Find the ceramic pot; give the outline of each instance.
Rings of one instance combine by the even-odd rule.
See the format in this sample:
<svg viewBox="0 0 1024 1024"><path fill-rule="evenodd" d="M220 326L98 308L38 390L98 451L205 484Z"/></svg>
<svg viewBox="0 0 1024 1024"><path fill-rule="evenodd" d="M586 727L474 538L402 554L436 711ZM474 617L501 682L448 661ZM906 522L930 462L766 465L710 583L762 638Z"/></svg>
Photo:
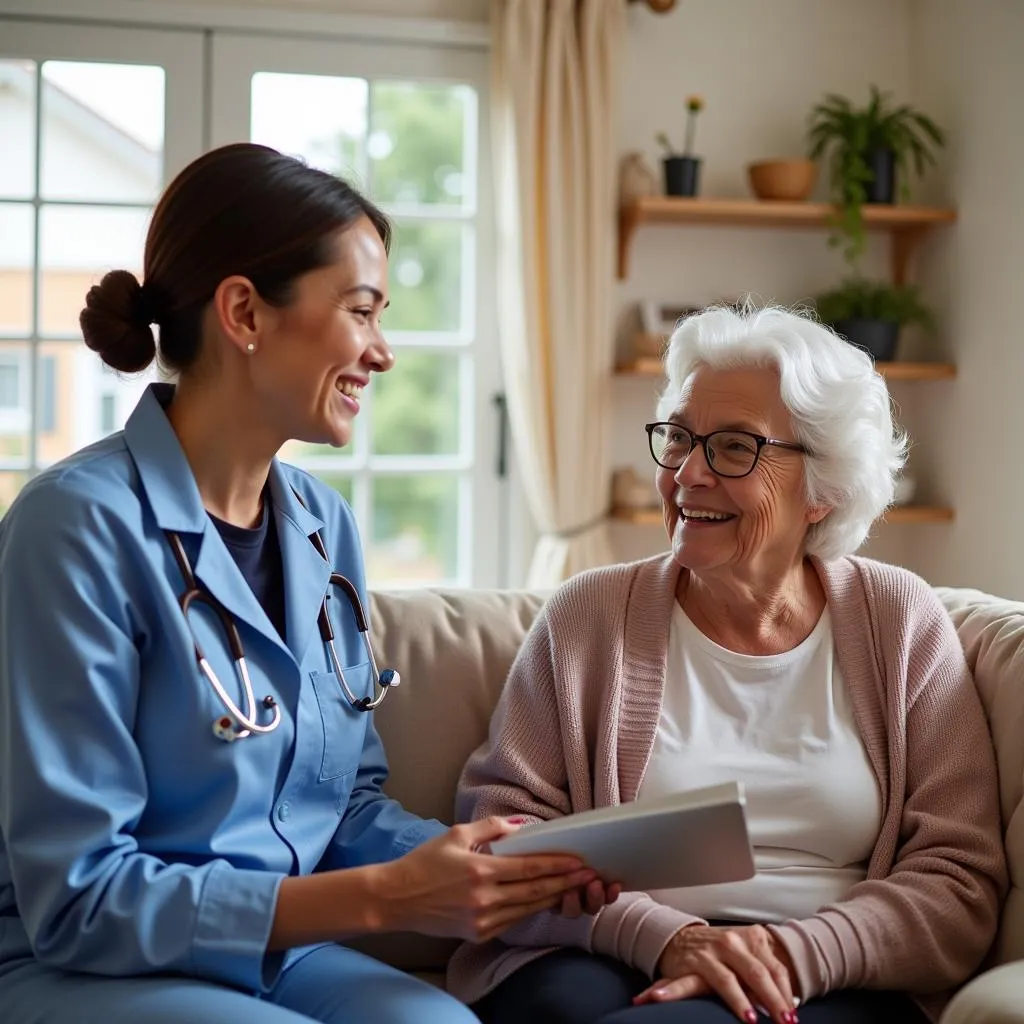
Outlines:
<svg viewBox="0 0 1024 1024"><path fill-rule="evenodd" d="M749 165L747 169L751 188L757 198L764 200L804 201L812 194L817 178L817 165L814 161L801 159L777 159L757 162Z"/></svg>
<svg viewBox="0 0 1024 1024"><path fill-rule="evenodd" d="M866 161L870 172L872 176L870 181L865 182L865 202L874 203L891 204L895 202L895 155L893 151L888 149L877 149L867 154Z"/></svg>
<svg viewBox="0 0 1024 1024"><path fill-rule="evenodd" d="M699 186L700 158L685 156L675 156L663 159L665 183L665 191L667 195L692 197L698 194Z"/></svg>
<svg viewBox="0 0 1024 1024"><path fill-rule="evenodd" d="M863 349L876 361L887 362L894 359L900 327L897 322L868 319L851 318L837 321L834 325L835 331L849 342Z"/></svg>

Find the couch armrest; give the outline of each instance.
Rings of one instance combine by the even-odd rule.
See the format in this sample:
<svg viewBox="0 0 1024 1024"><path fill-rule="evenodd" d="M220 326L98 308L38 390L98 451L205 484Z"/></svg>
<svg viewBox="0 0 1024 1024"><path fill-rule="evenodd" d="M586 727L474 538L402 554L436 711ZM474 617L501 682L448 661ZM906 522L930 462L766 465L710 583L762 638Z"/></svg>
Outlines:
<svg viewBox="0 0 1024 1024"><path fill-rule="evenodd" d="M949 1004L941 1017L940 1024L1024 1024L1024 961L1016 961L984 972L962 988Z"/></svg>

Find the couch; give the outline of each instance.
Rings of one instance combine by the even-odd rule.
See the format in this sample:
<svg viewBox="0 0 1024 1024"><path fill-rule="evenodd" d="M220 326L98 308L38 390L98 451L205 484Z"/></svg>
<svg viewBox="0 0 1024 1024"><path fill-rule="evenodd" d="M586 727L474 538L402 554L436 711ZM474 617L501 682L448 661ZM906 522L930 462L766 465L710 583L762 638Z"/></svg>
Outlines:
<svg viewBox="0 0 1024 1024"><path fill-rule="evenodd" d="M486 737L489 720L514 655L545 598L539 593L520 591L429 590L412 592L378 592L371 595L373 636L380 666L395 666L402 672L402 687L375 714L392 765L387 791L414 812L451 823L457 778L468 756ZM1024 1021L1024 774L1024 606L968 589L937 590L953 619L973 671L989 720L997 749L1005 839L1012 884L997 940L985 968L955 996L940 1024L1002 1024ZM376 937L359 943L364 950L395 966L443 984L445 963L455 945L450 941L402 934Z"/></svg>

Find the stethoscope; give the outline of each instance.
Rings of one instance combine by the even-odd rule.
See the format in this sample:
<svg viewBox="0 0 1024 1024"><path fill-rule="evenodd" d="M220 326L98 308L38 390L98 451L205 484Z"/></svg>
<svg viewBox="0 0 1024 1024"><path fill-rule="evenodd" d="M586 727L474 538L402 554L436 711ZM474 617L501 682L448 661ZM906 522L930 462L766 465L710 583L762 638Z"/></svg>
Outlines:
<svg viewBox="0 0 1024 1024"><path fill-rule="evenodd" d="M281 711L274 697L268 694L259 703L264 710L272 712L270 721L263 724L257 721L257 704L238 629L230 613L211 593L200 589L179 536L174 531L164 531L185 582L186 589L179 598L179 605L191 632L198 666L224 705L228 714L218 717L213 724L214 735L228 742L274 731L280 723ZM360 712L373 711L383 703L390 689L400 684L400 674L394 669L379 670L370 641L368 621L356 588L344 575L332 571L329 583L342 589L347 598L366 651L374 679L374 695L357 698L349 687L335 648L334 633L327 610L328 592L322 601L318 619L319 633L328 650L333 670L351 707ZM245 694L246 712L242 711L228 693L206 658L189 620L189 608L196 603L205 605L218 617L225 631L237 674ZM318 530L310 539L326 563L331 562Z"/></svg>

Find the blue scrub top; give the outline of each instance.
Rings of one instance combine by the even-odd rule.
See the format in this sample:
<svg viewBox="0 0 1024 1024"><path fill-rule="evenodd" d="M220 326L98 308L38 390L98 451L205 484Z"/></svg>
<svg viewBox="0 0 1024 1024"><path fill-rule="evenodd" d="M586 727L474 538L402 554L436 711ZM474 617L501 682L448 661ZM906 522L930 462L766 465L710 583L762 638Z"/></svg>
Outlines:
<svg viewBox="0 0 1024 1024"><path fill-rule="evenodd" d="M388 767L371 715L351 709L332 671L316 622L332 566L351 580L368 608L358 534L351 511L336 492L303 472L274 460L268 481L284 567L286 634L282 640L257 601L204 509L188 463L163 410L173 393L169 385L151 385L122 431L75 454L29 482L0 523L0 968L30 957L56 968L116 976L177 972L258 992L268 990L296 951L266 954L279 884L284 877L391 860L445 829L408 813L381 793ZM277 730L227 744L211 731L224 708L197 665L192 637L177 602L185 587L163 530L179 533L199 581L236 619L257 698L273 694L283 713ZM355 696L372 693L371 672L347 600L333 587L330 610L340 660ZM240 707L246 706L223 633L210 615L192 616L196 634L212 667ZM309 539L319 530L333 564L326 564Z"/></svg>

